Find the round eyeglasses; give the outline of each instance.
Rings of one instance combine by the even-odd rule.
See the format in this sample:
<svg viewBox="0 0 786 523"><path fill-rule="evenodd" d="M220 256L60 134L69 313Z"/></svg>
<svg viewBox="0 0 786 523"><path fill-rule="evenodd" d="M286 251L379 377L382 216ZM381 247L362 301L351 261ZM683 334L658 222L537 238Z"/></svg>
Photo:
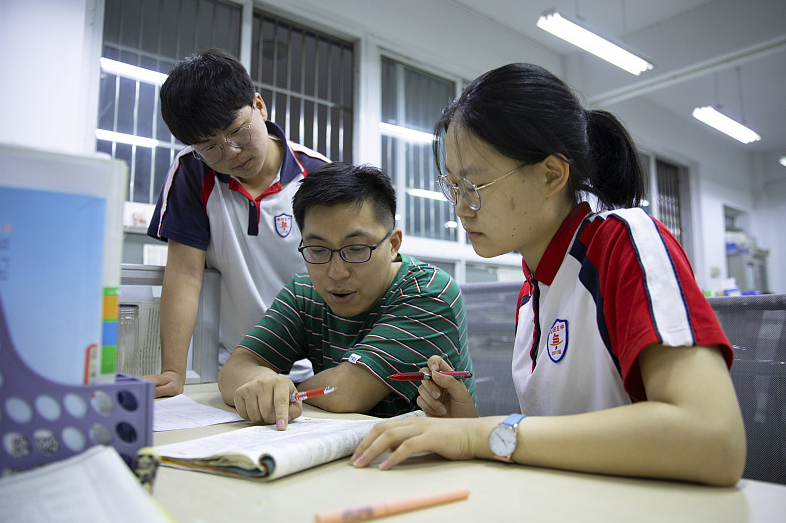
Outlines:
<svg viewBox="0 0 786 523"><path fill-rule="evenodd" d="M194 156L208 165L213 165L222 161L224 157L224 145L227 144L232 147L241 148L247 145L251 140L250 128L254 113L254 108L252 105L249 123L245 126L241 126L230 131L226 136L224 142L220 144L207 146L199 151L193 150Z"/></svg>
<svg viewBox="0 0 786 523"><path fill-rule="evenodd" d="M446 175L442 175L437 178L437 181L443 194L451 204L456 205L458 201L459 194L470 209L476 211L481 208L481 200L479 191L492 185L497 182L518 171L528 164L524 164L498 178L480 186L476 186L473 182L464 177L459 180L458 184L451 182Z"/></svg>
<svg viewBox="0 0 786 523"><path fill-rule="evenodd" d="M352 263L364 263L370 260L373 251L381 245L392 233L394 229L391 229L381 240L374 245L356 244L348 245L338 249L332 249L321 246L299 246L298 250L301 254L306 262L313 264L326 264L331 261L333 253L338 252L340 256L345 262Z"/></svg>

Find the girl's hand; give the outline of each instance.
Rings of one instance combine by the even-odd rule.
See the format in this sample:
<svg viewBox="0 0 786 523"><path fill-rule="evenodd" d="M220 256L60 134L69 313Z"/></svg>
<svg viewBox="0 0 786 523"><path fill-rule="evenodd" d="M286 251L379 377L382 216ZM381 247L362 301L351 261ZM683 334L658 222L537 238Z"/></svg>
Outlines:
<svg viewBox="0 0 786 523"><path fill-rule="evenodd" d="M493 427L499 422L500 418L447 419L410 417L378 423L360 443L350 460L351 465L358 468L365 467L387 450L393 451L380 465L380 469L389 469L412 455L430 451L452 460L466 460L478 458L492 458L491 452L488 447L488 436Z"/></svg>
<svg viewBox="0 0 786 523"><path fill-rule="evenodd" d="M471 395L462 381L442 374L438 371L449 371L454 370L443 360L438 356L432 356L428 362L428 369L422 369L423 372L430 372L432 380L422 380L416 404L430 417L443 417L447 418L474 417L478 416L477 410Z"/></svg>

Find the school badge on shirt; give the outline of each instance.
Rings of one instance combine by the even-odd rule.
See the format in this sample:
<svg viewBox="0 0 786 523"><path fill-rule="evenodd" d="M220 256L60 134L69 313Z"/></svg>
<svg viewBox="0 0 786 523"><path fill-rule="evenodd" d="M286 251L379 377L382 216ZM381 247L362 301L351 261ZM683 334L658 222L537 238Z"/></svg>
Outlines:
<svg viewBox="0 0 786 523"><path fill-rule="evenodd" d="M289 214L282 213L274 217L276 229L279 235L283 238L288 236L291 231L292 227L292 222L293 216Z"/></svg>
<svg viewBox="0 0 786 523"><path fill-rule="evenodd" d="M547 347L549 356L554 363L561 361L565 355L568 347L568 321L566 320L556 319L549 332L547 340Z"/></svg>

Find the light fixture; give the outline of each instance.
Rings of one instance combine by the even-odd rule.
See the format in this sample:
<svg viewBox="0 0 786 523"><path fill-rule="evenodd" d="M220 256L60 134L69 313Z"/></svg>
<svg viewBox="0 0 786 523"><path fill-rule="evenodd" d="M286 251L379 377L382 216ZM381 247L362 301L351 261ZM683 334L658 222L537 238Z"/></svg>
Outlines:
<svg viewBox="0 0 786 523"><path fill-rule="evenodd" d="M400 138L413 142L424 143L431 143L433 140L433 135L429 133L391 124L380 121L379 126L380 131L384 135Z"/></svg>
<svg viewBox="0 0 786 523"><path fill-rule="evenodd" d="M786 154L779 159L779 163L783 166L786 167Z"/></svg>
<svg viewBox="0 0 786 523"><path fill-rule="evenodd" d="M741 123L727 116L711 106L699 107L694 109L692 113L693 117L716 129L745 144L760 140L762 137L745 125L744 109L742 87L741 67L737 66L736 70L741 118L743 123ZM719 100L718 76L716 72L714 81L715 83L715 96L716 100L715 107L721 108Z"/></svg>
<svg viewBox="0 0 786 523"><path fill-rule="evenodd" d="M160 85L164 83L168 75L117 61L106 58L100 58L101 69L105 72L126 78L136 80L155 85Z"/></svg>
<svg viewBox="0 0 786 523"><path fill-rule="evenodd" d="M636 75L653 68L652 64L571 21L561 15L556 11L549 11L540 17L536 25L542 29L631 73Z"/></svg>
<svg viewBox="0 0 786 523"><path fill-rule="evenodd" d="M161 143L155 139L147 138L111 131L100 129L95 129L96 139L114 142L153 148L158 147Z"/></svg>
<svg viewBox="0 0 786 523"><path fill-rule="evenodd" d="M745 144L762 139L757 133L740 123L719 112L711 106L706 106L699 108L695 108L692 113L693 117Z"/></svg>

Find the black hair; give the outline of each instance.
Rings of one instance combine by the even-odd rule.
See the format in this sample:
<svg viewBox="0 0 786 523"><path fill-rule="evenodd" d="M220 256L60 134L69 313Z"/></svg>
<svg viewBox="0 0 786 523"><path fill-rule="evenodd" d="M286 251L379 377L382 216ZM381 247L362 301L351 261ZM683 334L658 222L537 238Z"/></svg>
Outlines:
<svg viewBox="0 0 786 523"><path fill-rule="evenodd" d="M220 49L209 49L177 62L160 89L161 111L164 121L175 138L188 146L205 141L232 124L236 118L238 109L254 104L255 89L245 68L232 54Z"/></svg>
<svg viewBox="0 0 786 523"><path fill-rule="evenodd" d="M379 169L369 165L354 165L337 162L323 165L308 174L303 180L293 198L293 211L296 222L302 232L305 213L309 208L319 205L329 206L344 203L355 203L359 209L368 200L373 201L375 218L379 223L391 228L395 225L396 195L389 176Z"/></svg>
<svg viewBox="0 0 786 523"><path fill-rule="evenodd" d="M503 66L483 74L468 85L460 96L447 106L435 126L433 147L438 171L444 174L446 132L450 124L469 132L492 147L502 155L525 164L537 163L552 155L561 156L570 163L568 190L574 204L578 203L585 192L595 194L604 209L637 206L643 197L645 177L634 142L621 122L608 111L585 109L575 93L563 82L545 69L531 64L517 63Z"/></svg>

